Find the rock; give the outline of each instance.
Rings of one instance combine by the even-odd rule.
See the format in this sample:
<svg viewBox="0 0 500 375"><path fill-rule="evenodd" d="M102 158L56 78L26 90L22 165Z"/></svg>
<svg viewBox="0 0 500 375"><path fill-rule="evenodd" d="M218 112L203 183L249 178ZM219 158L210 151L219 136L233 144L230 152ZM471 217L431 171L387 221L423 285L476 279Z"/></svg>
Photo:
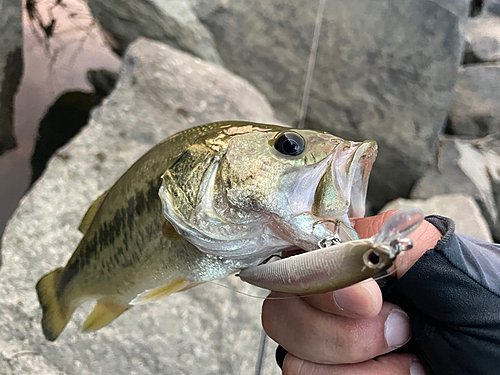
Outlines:
<svg viewBox="0 0 500 375"><path fill-rule="evenodd" d="M483 14L487 15L500 17L500 0L484 0L484 9Z"/></svg>
<svg viewBox="0 0 500 375"><path fill-rule="evenodd" d="M484 7L484 0L471 0L470 3L469 13L469 17L472 18L479 16L482 12Z"/></svg>
<svg viewBox="0 0 500 375"><path fill-rule="evenodd" d="M379 154L372 173L369 197L376 208L396 197L408 194L411 187L428 165L434 162L438 134L443 126L462 54L463 45L460 30L468 15L469 0L385 0L381 1L359 0L349 1L335 0L327 2L320 37L306 126L326 130L347 139L375 139L379 144ZM267 96L280 118L289 124L297 121L316 15L317 3L298 0L265 1L261 0L213 1L197 0L194 7L200 19L214 35L219 53L226 67L256 85Z"/></svg>
<svg viewBox="0 0 500 375"><path fill-rule="evenodd" d="M455 96L449 111L450 125L451 132L456 135L472 138L484 137L495 132L500 132L500 64L494 65L482 65L467 65L459 70L459 75L455 89Z"/></svg>
<svg viewBox="0 0 500 375"><path fill-rule="evenodd" d="M460 193L472 196L480 206L482 213L489 225L492 235L497 242L500 238L500 221L499 217L500 197L497 193L497 189L500 184L500 136L468 141L452 137L442 137L440 146L438 167L427 172L412 190L411 197L423 199L442 194Z"/></svg>
<svg viewBox="0 0 500 375"><path fill-rule="evenodd" d="M481 17L468 20L465 33L466 49L466 53L474 55L471 61L478 62L493 62L500 61L500 17L488 17L486 18Z"/></svg>
<svg viewBox="0 0 500 375"><path fill-rule="evenodd" d="M47 163L52 156L59 148L63 146L73 137L86 125L89 119L91 110L100 103L101 98L90 93L77 91L73 91L64 93L52 104L40 122L38 130L37 138L31 160L31 177L30 186L32 186L40 177L45 169Z"/></svg>
<svg viewBox="0 0 500 375"><path fill-rule="evenodd" d="M389 203L382 208L380 212L384 212L390 210L398 210L408 208L417 208L423 211L426 216L435 214L454 219L456 226L455 232L459 234L464 234L488 241L492 242L492 237L486 221L473 197L463 194L446 194L444 195L438 195L428 199L406 199L400 198Z"/></svg>
<svg viewBox="0 0 500 375"><path fill-rule="evenodd" d="M22 47L23 40L22 33L22 5L20 1L12 0L2 0L0 3L0 105L0 155L7 151L16 147L16 143L13 126L13 99L22 75L23 68Z"/></svg>
<svg viewBox="0 0 500 375"><path fill-rule="evenodd" d="M86 304L77 310L65 331L53 344L45 340L40 327L41 311L35 294L35 284L43 274L67 261L82 236L77 229L82 216L91 202L106 189L142 154L165 137L191 126L217 120L241 119L276 123L272 109L262 94L242 79L219 67L175 50L161 43L139 40L132 45L124 58L120 77L116 88L94 112L88 125L51 160L44 175L24 198L7 226L3 239L4 264L0 274L0 372L7 375L40 374L249 374L254 372L261 334L260 313L262 300L244 296L232 290L209 283L175 295L158 302L134 307L110 325L93 334L83 334L79 332L85 317L91 311L91 304ZM264 374L269 375L281 373L273 360L273 345L268 345ZM237 287L254 294L256 290L231 279L216 282L231 288Z"/></svg>
<svg viewBox="0 0 500 375"><path fill-rule="evenodd" d="M86 77L89 82L94 88L94 95L100 98L105 98L114 88L119 75L118 72L112 71L105 69L94 69L87 71Z"/></svg>
<svg viewBox="0 0 500 375"><path fill-rule="evenodd" d="M114 50L122 55L128 45L141 36L166 43L176 48L184 50L208 61L221 64L220 58L216 49L212 36L200 22L192 10L190 0L140 0L136 1L122 0L89 0L88 4L94 16L107 31L113 36L117 43Z"/></svg>

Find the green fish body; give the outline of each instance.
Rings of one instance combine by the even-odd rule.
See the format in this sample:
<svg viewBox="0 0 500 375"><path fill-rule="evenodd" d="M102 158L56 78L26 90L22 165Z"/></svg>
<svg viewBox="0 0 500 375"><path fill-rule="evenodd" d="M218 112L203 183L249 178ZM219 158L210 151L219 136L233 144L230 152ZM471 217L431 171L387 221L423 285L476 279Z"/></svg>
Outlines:
<svg viewBox="0 0 500 375"><path fill-rule="evenodd" d="M155 146L126 171L111 188L95 201L83 218L80 229L84 235L67 264L43 276L37 284L37 293L43 310L42 327L47 340L55 340L63 330L75 309L86 300L95 299L98 303L83 325L83 331L94 331L106 325L132 306L160 298L210 280L225 277L245 268L259 264L274 253L294 248L314 250L321 239L334 234L323 219L334 219L342 222L341 237L349 240L357 237L348 220L348 216L363 216L368 176L376 154L376 144L370 141L361 143L349 142L324 132L244 122L217 122L188 129L172 136Z"/></svg>

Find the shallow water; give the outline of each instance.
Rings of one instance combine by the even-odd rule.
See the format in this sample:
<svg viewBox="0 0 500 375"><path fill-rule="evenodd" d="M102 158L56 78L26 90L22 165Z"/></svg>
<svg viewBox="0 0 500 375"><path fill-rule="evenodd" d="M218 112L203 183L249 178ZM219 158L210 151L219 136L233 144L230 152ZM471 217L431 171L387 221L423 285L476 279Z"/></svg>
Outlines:
<svg viewBox="0 0 500 375"><path fill-rule="evenodd" d="M74 90L91 91L91 87L84 77L88 69L103 68L117 71L120 64L119 60L104 43L104 39L98 29L90 25L91 21L88 9L79 0L65 0L67 8L53 13L57 20L54 36L47 46L25 13L23 22L24 34L24 74L14 102L15 119L14 124L18 145L16 149L0 157L0 239L7 221L28 187L31 175L30 166L30 159L36 139L38 124L49 106L54 102L61 93ZM69 19L68 12L79 14L77 18Z"/></svg>

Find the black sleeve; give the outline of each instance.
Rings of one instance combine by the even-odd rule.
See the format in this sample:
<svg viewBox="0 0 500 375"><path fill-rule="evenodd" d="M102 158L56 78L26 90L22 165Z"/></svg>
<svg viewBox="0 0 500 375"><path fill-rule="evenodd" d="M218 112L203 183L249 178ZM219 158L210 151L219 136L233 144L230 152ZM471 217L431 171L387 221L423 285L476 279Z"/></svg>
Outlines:
<svg viewBox="0 0 500 375"><path fill-rule="evenodd" d="M409 315L412 327L412 340L399 351L417 354L428 375L491 375L500 374L500 245L486 242L471 237L454 234L454 221L438 216L430 216L425 219L441 230L443 236L434 249L428 250L401 279L390 282L383 290L385 300L392 302L403 308Z"/></svg>

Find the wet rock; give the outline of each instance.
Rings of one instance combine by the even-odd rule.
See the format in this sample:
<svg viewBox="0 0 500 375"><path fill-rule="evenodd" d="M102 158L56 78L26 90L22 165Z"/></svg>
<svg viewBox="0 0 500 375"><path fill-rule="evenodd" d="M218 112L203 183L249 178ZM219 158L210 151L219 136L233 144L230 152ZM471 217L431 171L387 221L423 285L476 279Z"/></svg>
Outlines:
<svg viewBox="0 0 500 375"><path fill-rule="evenodd" d="M192 10L190 0L168 0L164 1L154 0L138 0L134 1L124 0L89 0L88 4L94 16L116 41L115 51L121 55L129 45L140 36L160 41L204 59L215 63L222 64L216 48L212 36L200 22Z"/></svg>
<svg viewBox="0 0 500 375"><path fill-rule="evenodd" d="M35 293L35 283L43 274L67 261L81 237L77 227L89 204L115 181L135 160L155 144L171 134L197 124L226 119L242 119L276 123L272 109L262 94L242 79L215 65L203 62L160 43L140 40L131 46L124 59L120 77L115 90L92 115L89 124L51 160L44 175L23 200L7 226L3 239L3 267L0 274L0 372L17 375L38 373L49 374L249 374L254 372L261 333L260 316L261 300L247 297L212 283L200 286L154 303L134 307L110 325L93 334L83 334L79 331L86 316L93 307L88 303L77 310L65 331L54 343L45 341L40 327L41 311ZM273 360L273 347L269 346L263 374L269 375L281 373ZM238 285L249 293L255 291L233 279L217 282L233 288Z"/></svg>
<svg viewBox="0 0 500 375"><path fill-rule="evenodd" d="M459 75L455 89L455 96L449 112L450 122L449 127L452 133L456 135L472 138L484 137L495 132L500 132L500 64L492 65L478 64L480 65L467 65L459 70Z"/></svg>
<svg viewBox="0 0 500 375"><path fill-rule="evenodd" d="M22 5L20 1L10 0L3 0L0 4L0 110L0 155L7 151L16 147L16 143L13 126L13 99L22 75L23 68L22 47L23 40L22 33Z"/></svg>
<svg viewBox="0 0 500 375"><path fill-rule="evenodd" d="M417 208L423 211L426 216L435 214L450 218L454 220L456 225L456 233L468 235L488 241L492 242L492 237L486 221L473 197L463 194L446 194L432 197L428 199L406 199L400 198L389 203L382 208L380 212L391 210L398 210L408 208Z"/></svg>
<svg viewBox="0 0 500 375"><path fill-rule="evenodd" d="M487 221L493 236L497 242L500 238L500 221L499 216L500 198L498 187L500 183L500 138L496 136L491 136L483 139L471 140L469 141L452 137L442 137L439 152L438 168L429 170L416 185L411 192L411 198L430 198L436 195L455 193L460 193L472 196L480 206L483 215Z"/></svg>
<svg viewBox="0 0 500 375"><path fill-rule="evenodd" d="M436 139L443 126L462 54L462 42L460 27L466 20L469 8L469 0L436 1L390 0L379 1L361 0L348 1L337 0L326 3L306 123L308 127L323 129L348 139L375 139L381 148L371 176L369 198L376 208L396 197L408 194L412 185L424 171L427 165L433 163L437 144ZM297 120L316 16L317 3L297 0L264 1L260 0L212 1L200 0L194 3L197 14L214 36L219 53L226 67L252 82L267 96L280 118L289 124Z"/></svg>

